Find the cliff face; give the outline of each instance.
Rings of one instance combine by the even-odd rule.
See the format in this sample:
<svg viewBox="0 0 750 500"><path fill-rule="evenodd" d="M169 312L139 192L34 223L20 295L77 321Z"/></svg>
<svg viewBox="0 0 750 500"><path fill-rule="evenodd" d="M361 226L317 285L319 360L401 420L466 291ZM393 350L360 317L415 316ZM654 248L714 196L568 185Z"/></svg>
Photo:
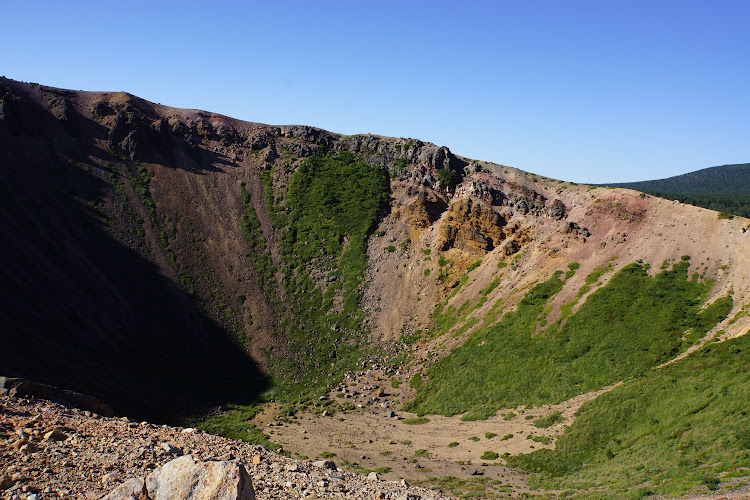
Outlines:
<svg viewBox="0 0 750 500"><path fill-rule="evenodd" d="M268 372L310 387L328 382L359 363L358 351L366 344L434 328L432 315L437 304L461 305L498 280L472 315L483 319L500 297L509 309L528 287L571 262L581 262L577 288L590 271L617 258L614 268L644 257L655 263L684 254L703 256L701 274L716 280L716 296L732 288L739 308L750 284L745 276L730 277L721 267L745 265L743 220L716 222L712 212L640 196L633 191L596 188L538 177L509 167L457 157L446 148L416 140L363 135L342 136L306 126L273 126L244 122L202 111L168 108L122 93L74 92L0 79L0 193L1 238L0 323L3 340L0 369L4 375L22 376L92 394L126 412L173 415L210 402L249 399L266 388ZM470 327L440 343L444 353L471 332ZM570 297L563 293L552 301L551 321ZM748 326L743 320L725 328L729 336Z"/></svg>

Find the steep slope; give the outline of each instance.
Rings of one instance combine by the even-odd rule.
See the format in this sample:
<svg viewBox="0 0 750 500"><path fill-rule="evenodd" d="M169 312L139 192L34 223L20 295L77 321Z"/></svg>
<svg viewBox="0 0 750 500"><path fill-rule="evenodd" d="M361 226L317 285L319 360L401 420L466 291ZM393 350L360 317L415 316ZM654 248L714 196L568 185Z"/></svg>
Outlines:
<svg viewBox="0 0 750 500"><path fill-rule="evenodd" d="M750 164L737 164L712 167L681 175L659 180L612 184L611 186L639 190L657 196L744 217L750 217Z"/></svg>

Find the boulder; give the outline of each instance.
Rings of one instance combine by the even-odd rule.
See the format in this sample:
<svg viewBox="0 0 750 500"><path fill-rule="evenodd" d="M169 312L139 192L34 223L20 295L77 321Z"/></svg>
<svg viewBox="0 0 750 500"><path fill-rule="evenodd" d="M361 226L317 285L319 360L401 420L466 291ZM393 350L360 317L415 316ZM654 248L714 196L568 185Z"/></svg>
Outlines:
<svg viewBox="0 0 750 500"><path fill-rule="evenodd" d="M251 480L243 465L235 462L202 462L196 463L191 456L188 455L172 460L150 474L146 479L146 487L150 500L254 500L255 496Z"/></svg>
<svg viewBox="0 0 750 500"><path fill-rule="evenodd" d="M68 435L63 432L59 430L55 429L48 432L44 434L44 440L49 441L63 441L68 439Z"/></svg>
<svg viewBox="0 0 750 500"><path fill-rule="evenodd" d="M336 466L334 462L329 460L322 460L314 462L313 461L313 465L317 467L329 469L334 470L336 470Z"/></svg>

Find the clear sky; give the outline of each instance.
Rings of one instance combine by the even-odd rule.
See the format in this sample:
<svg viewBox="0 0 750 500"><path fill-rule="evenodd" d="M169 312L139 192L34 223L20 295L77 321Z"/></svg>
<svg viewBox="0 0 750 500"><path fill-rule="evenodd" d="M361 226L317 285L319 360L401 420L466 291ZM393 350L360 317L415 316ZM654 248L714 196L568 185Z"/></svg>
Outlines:
<svg viewBox="0 0 750 500"><path fill-rule="evenodd" d="M5 1L2 6L4 48L0 53L0 74L14 79L79 90L121 90L170 106L205 109L246 120L274 124L307 124L344 134L367 133L416 138L448 146L455 154L509 165L550 177L581 182L614 182L662 178L715 165L750 162L750 1L569 0L429 1L234 1L41 1Z"/></svg>

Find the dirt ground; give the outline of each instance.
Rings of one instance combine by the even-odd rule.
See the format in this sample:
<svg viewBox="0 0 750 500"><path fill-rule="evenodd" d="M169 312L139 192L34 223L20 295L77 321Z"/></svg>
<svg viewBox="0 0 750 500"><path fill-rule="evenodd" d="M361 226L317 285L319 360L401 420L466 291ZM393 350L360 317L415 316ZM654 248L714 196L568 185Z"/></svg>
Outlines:
<svg viewBox="0 0 750 500"><path fill-rule="evenodd" d="M302 456L314 460L326 452L335 453L333 459L338 466L366 473L380 468L380 478L388 480L404 479L416 483L432 477L451 476L463 479L482 477L492 480L497 491L520 493L531 491L526 487L526 475L504 466L503 454L527 453L542 448L552 448L556 439L572 421L577 410L583 403L612 388L582 395L559 404L536 407L521 407L501 411L495 416L483 421L462 421L460 415L449 417L430 415L425 423L410 423L417 415L399 410L402 391L387 384L388 378L383 373L372 372L364 374L352 375L329 396L338 404L352 403L354 410L317 413L298 413L292 418L279 418L278 407L270 403L255 419L255 423L294 456ZM539 418L561 411L561 421L547 428L539 428L533 424ZM500 458L484 461L481 456L488 451L496 452ZM532 438L549 441L545 444Z"/></svg>

